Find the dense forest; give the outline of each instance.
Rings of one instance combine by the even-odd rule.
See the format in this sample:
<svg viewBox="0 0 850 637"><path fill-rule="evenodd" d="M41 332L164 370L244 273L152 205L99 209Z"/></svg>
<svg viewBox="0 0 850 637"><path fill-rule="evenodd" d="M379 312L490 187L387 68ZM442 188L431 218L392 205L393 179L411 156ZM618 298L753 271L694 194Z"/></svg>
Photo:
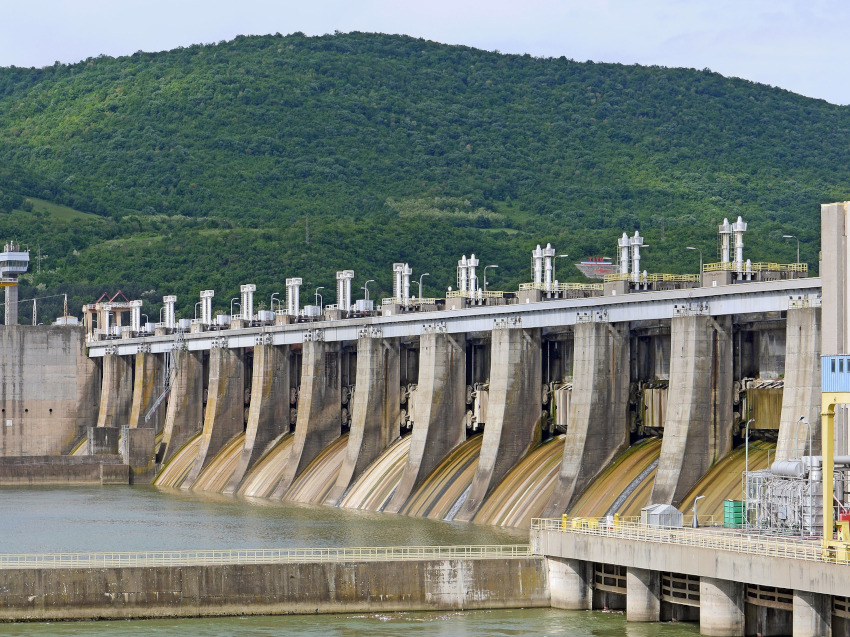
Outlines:
<svg viewBox="0 0 850 637"><path fill-rule="evenodd" d="M781 236L792 233L801 239L801 257L816 273L821 202L850 199L850 109L711 72L506 55L400 36L358 33L311 37L298 34L240 38L230 41L117 58L101 57L39 69L0 68L0 240L17 239L32 251L33 265L20 290L21 299L68 293L72 314L105 292L146 299L144 312L156 321L162 294L177 294L180 313L190 317L200 289L216 289L215 309L225 309L241 283L256 283L261 308L273 292L284 292L284 277L302 276L304 302L322 285L326 303L334 302L334 271L353 268L355 290L372 278L371 295L391 293L391 263L409 261L416 280L425 271L424 295L441 295L454 283L457 258L472 253L500 269L488 273L491 288L511 290L530 278L530 249L549 242L573 261L595 255L614 256L617 236L639 229L649 245L642 263L650 272L696 272L698 258L684 246L700 246L707 262L717 258L717 223L742 215L749 224L744 255L757 261L793 262L797 244ZM48 320L62 308L55 298L42 304L38 320ZM580 281L582 274L560 260L558 279Z"/></svg>

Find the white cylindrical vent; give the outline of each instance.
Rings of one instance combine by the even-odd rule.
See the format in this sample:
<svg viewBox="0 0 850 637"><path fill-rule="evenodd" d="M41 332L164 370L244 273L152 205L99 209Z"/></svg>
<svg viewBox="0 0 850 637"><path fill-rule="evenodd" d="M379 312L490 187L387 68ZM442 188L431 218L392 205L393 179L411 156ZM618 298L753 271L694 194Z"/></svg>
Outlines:
<svg viewBox="0 0 850 637"><path fill-rule="evenodd" d="M201 304L201 315L200 319L202 324L209 325L212 323L212 312L211 305L214 294L214 290L206 290L200 292Z"/></svg>
<svg viewBox="0 0 850 637"><path fill-rule="evenodd" d="M740 215L736 222L732 225L732 229L735 239L735 267L738 272L741 272L743 267L743 250L744 244L743 239L743 235L747 228L747 224L742 221L742 217Z"/></svg>
<svg viewBox="0 0 850 637"><path fill-rule="evenodd" d="M177 298L176 295L168 295L163 297L164 311L164 326L168 329L175 329L176 325L175 314L175 306Z"/></svg>
<svg viewBox="0 0 850 637"><path fill-rule="evenodd" d="M130 302L131 309L130 314L130 327L131 331L138 334L141 330L141 325L140 321L141 313L141 309L143 302L140 300L135 300Z"/></svg>
<svg viewBox="0 0 850 637"><path fill-rule="evenodd" d="M458 289L461 293L468 291L468 264L466 256L464 254L461 260L458 261L457 277Z"/></svg>
<svg viewBox="0 0 850 637"><path fill-rule="evenodd" d="M294 317L299 315L300 311L300 285L303 283L301 278L295 277L297 278L286 278L286 294L287 314Z"/></svg>
<svg viewBox="0 0 850 637"><path fill-rule="evenodd" d="M637 283L640 279L640 249L643 245L643 239L636 230L634 236L630 238L631 254L632 280Z"/></svg>
<svg viewBox="0 0 850 637"><path fill-rule="evenodd" d="M544 264L544 287L545 291L549 292L552 290L553 268L553 260L555 253L555 249L551 247L551 244L547 243L547 247L543 250Z"/></svg>
<svg viewBox="0 0 850 637"><path fill-rule="evenodd" d="M349 311L351 306L351 282L354 276L354 270L346 270L336 272L337 286L337 306L339 310Z"/></svg>
<svg viewBox="0 0 850 637"><path fill-rule="evenodd" d="M536 284L541 284L543 280L543 251L539 243L533 251L532 249L532 270L533 282Z"/></svg>
<svg viewBox="0 0 850 637"><path fill-rule="evenodd" d="M253 320L253 294L256 290L256 285L251 284L240 285L241 299L241 316L242 320L249 322Z"/></svg>
<svg viewBox="0 0 850 637"><path fill-rule="evenodd" d="M730 259L730 238L732 231L732 227L727 218L724 218L723 223L719 225L719 232L721 243L721 263L729 263Z"/></svg>
<svg viewBox="0 0 850 637"><path fill-rule="evenodd" d="M629 274L629 261L630 241L625 231L622 236L618 241L619 255L619 270L620 274Z"/></svg>
<svg viewBox="0 0 850 637"><path fill-rule="evenodd" d="M473 252L467 262L467 269L468 289L471 296L475 296L478 288L477 281L476 268L479 263Z"/></svg>

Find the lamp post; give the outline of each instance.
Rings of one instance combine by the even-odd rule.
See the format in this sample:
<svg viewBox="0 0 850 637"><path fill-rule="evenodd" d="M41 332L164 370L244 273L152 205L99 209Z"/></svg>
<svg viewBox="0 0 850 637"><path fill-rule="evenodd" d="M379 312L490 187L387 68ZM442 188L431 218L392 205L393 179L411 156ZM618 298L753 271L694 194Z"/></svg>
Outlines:
<svg viewBox="0 0 850 637"><path fill-rule="evenodd" d="M693 508L693 515L692 528L699 528L697 509L697 505L699 500L705 498L704 494L695 498Z"/></svg>
<svg viewBox="0 0 850 637"><path fill-rule="evenodd" d="M375 280L367 280L364 285L362 289L364 289L365 293L365 300L369 301L369 295L368 284L372 282L375 282Z"/></svg>
<svg viewBox="0 0 850 637"><path fill-rule="evenodd" d="M487 289L487 283L486 270L489 268L493 268L495 269L499 267L498 265L488 265L484 267L483 272L483 289L485 293Z"/></svg>
<svg viewBox="0 0 850 637"><path fill-rule="evenodd" d="M569 257L569 254L559 254L561 255L556 255L552 262L553 270L552 274L553 282L553 283L558 280L557 279L555 275L556 273L556 260L560 258L565 258Z"/></svg>
<svg viewBox="0 0 850 637"><path fill-rule="evenodd" d="M419 284L418 291L420 299L424 296L422 290L422 280L425 276L429 276L431 274L429 273L424 273L420 275L419 280Z"/></svg>
<svg viewBox="0 0 850 637"><path fill-rule="evenodd" d="M231 299L230 306L230 311L231 319L233 316L233 309L234 301L236 301L236 305L240 307L241 310L241 304L239 301L238 303L239 297L235 297Z"/></svg>
<svg viewBox="0 0 850 637"><path fill-rule="evenodd" d="M319 290L324 289L324 286L320 286L316 288L315 293L315 298L316 304L320 309L321 312L322 302L322 295L319 294Z"/></svg>
<svg viewBox="0 0 850 637"><path fill-rule="evenodd" d="M749 428L751 423L755 422L755 419L749 419L745 426L745 477L744 496L745 510L748 510L748 504L749 494L747 484L749 471L748 467L749 445ZM747 511L745 514L745 524L748 528L748 523L749 517Z"/></svg>
<svg viewBox="0 0 850 637"><path fill-rule="evenodd" d="M279 294L280 293L276 292L271 295L270 302L270 308L274 313L274 305L275 297L279 295ZM281 300L277 299L278 303L278 311L280 308L280 301Z"/></svg>
<svg viewBox="0 0 850 637"><path fill-rule="evenodd" d="M703 255L702 250L696 247L692 246L687 246L686 249L691 250L695 250L699 252L699 278L700 286L702 286L703 268Z"/></svg>
<svg viewBox="0 0 850 637"><path fill-rule="evenodd" d="M785 238L792 238L796 240L797 244L797 256L796 263L800 264L800 257L799 250L800 242L798 237L794 235L793 235L785 234L787 235L782 235L784 239Z"/></svg>
<svg viewBox="0 0 850 637"><path fill-rule="evenodd" d="M197 311L198 307L201 303L200 301L195 303L194 312L194 317L196 321L197 319Z"/></svg>

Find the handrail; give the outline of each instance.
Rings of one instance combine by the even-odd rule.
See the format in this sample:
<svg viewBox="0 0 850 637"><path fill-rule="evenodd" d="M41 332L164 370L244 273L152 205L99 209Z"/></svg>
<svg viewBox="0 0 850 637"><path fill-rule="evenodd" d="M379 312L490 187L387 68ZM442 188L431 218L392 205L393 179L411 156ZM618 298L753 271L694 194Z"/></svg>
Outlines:
<svg viewBox="0 0 850 637"><path fill-rule="evenodd" d="M503 298L505 293L504 291L483 290L479 289L474 292L467 290L458 290L448 291L445 298L469 298L473 299L488 298Z"/></svg>
<svg viewBox="0 0 850 637"><path fill-rule="evenodd" d="M656 282L700 282L700 274L680 274L658 273L645 274L640 273L637 283ZM632 273L613 273L604 275L603 282L632 281Z"/></svg>
<svg viewBox="0 0 850 637"><path fill-rule="evenodd" d="M603 285L598 283L582 283L562 282L550 284L548 288L544 282L531 282L529 283L521 283L519 286L519 291L537 290L548 291L560 291L577 290L594 291L603 289Z"/></svg>
<svg viewBox="0 0 850 637"><path fill-rule="evenodd" d="M717 263L706 263L703 267L703 272L724 271L740 271L744 273L750 272L771 271L784 271L808 273L808 263L802 263L783 264L770 262L760 262L750 263L749 266L745 263L739 264L735 262L721 262Z"/></svg>
<svg viewBox="0 0 850 637"><path fill-rule="evenodd" d="M340 562L409 561L456 559L500 559L532 556L530 544L515 545L416 546L386 547L255 549L83 553L27 554L0 554L0 569L69 568L187 566L199 565Z"/></svg>
<svg viewBox="0 0 850 637"><path fill-rule="evenodd" d="M772 557L778 557L829 563L850 564L850 555L840 556L832 549L824 549L819 541L809 541L797 538L773 536L720 529L704 530L679 527L662 527L606 518L580 518L570 519L565 516L561 519L532 518L532 530L555 531L607 537L623 540L681 545ZM587 523L587 520L594 520L596 524Z"/></svg>

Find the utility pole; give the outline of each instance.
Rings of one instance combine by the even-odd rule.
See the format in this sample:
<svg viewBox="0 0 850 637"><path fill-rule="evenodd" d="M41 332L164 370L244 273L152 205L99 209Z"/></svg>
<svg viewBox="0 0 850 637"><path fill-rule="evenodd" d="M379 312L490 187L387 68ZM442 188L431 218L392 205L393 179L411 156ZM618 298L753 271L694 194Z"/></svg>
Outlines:
<svg viewBox="0 0 850 637"><path fill-rule="evenodd" d="M37 263L37 273L40 273L41 260L46 258L50 255L42 255L40 251L40 244L38 244L37 247L37 255L36 259Z"/></svg>

